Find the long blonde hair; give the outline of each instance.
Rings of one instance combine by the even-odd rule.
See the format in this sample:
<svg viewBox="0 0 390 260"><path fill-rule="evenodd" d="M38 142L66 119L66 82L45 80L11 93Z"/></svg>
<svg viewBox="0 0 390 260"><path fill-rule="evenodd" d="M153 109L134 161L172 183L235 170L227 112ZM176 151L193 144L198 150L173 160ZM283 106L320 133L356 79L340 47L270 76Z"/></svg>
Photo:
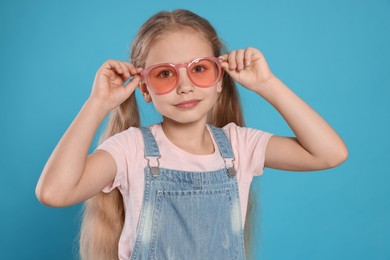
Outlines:
<svg viewBox="0 0 390 260"><path fill-rule="evenodd" d="M101 192L90 199L84 205L83 218L80 235L80 255L82 260L105 260L118 259L118 244L123 226L125 216L122 197L118 189L114 189L111 193L105 193ZM131 46L130 58L135 67L144 67L144 63L152 42L170 32L184 30L190 30L198 33L211 44L213 52L216 57L226 52L226 48L217 35L216 31L207 20L187 10L178 9L171 12L163 11L156 14L146 21L141 27ZM231 122L235 123L239 126L245 126L238 94L234 81L228 74L224 73L222 85L222 91L209 117L209 123L217 127L222 127ZM128 99L110 113L109 119L105 129L100 137L99 144L108 138L131 127L140 127L140 118L136 99L133 93ZM244 231L245 239L245 250L248 259L250 250L251 211L254 201L252 191L249 197Z"/></svg>

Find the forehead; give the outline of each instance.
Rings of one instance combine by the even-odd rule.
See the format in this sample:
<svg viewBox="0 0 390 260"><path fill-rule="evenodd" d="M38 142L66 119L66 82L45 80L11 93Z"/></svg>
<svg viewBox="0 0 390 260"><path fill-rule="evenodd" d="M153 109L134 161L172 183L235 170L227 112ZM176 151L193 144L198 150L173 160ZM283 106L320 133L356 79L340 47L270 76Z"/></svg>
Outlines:
<svg viewBox="0 0 390 260"><path fill-rule="evenodd" d="M146 58L145 63L145 67L160 63L182 63L187 62L195 58L200 57L213 56L213 53L211 43L206 40L203 35L198 32L192 31L179 31L175 32L170 32L160 38L156 40L152 43Z"/></svg>

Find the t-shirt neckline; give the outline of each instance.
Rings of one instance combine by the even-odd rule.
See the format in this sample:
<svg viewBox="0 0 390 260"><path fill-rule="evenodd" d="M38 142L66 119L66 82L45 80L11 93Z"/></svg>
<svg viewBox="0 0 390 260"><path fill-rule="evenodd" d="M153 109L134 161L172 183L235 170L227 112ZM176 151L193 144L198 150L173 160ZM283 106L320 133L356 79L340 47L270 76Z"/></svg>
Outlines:
<svg viewBox="0 0 390 260"><path fill-rule="evenodd" d="M194 154L186 151L180 148L170 141L168 137L165 134L162 128L161 123L157 124L156 125L156 129L160 134L164 141L170 148L175 150L183 155L187 157L191 157L202 158L204 159L210 157L214 157L219 155L219 151L218 146L214 138L214 136L208 125L206 125L206 127L210 134L213 144L214 148L214 152L211 154L203 154L205 155Z"/></svg>

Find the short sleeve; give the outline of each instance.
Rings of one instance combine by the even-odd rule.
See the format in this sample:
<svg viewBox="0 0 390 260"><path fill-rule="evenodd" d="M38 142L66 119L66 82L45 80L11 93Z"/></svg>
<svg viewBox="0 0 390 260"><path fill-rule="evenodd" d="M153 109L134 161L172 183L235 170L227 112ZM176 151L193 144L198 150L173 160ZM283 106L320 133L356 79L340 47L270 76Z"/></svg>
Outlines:
<svg viewBox="0 0 390 260"><path fill-rule="evenodd" d="M108 138L95 149L95 151L99 149L107 151L114 159L116 163L117 168L117 172L114 181L106 186L102 191L106 193L111 192L114 188L118 188L122 193L128 189L127 170L127 160L126 151L127 147L126 147L128 143L126 135L126 131L124 131Z"/></svg>
<svg viewBox="0 0 390 260"><path fill-rule="evenodd" d="M264 170L265 159L265 155L266 149L268 142L273 135L271 133L259 130L253 129L248 128L248 136L249 140L248 142L250 151L252 148L253 152L253 157L249 157L249 161L250 160L247 164L255 166L253 168L251 167L252 173L253 171L253 176L259 176L263 174Z"/></svg>
<svg viewBox="0 0 390 260"><path fill-rule="evenodd" d="M274 134L268 132L252 128L240 127L233 123L230 123L224 127L226 131L230 134L233 150L236 150L237 155L240 163L240 167L242 171L253 176L261 176L264 170L265 155L267 144L269 140Z"/></svg>

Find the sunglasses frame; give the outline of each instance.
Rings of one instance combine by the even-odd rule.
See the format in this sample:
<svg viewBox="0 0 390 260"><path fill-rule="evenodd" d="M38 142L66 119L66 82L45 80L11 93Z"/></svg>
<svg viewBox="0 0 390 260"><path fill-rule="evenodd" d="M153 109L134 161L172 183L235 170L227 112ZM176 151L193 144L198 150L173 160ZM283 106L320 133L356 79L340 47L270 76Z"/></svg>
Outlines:
<svg viewBox="0 0 390 260"><path fill-rule="evenodd" d="M222 60L218 58L214 57L199 57L185 63L172 64L174 63L163 63L157 64L150 66L141 72L140 74L142 77L143 82L139 84L145 83L152 90L157 94L161 95L166 94L170 92L174 89L176 88L180 81L180 76L179 69L182 67L186 68L186 72L188 77L193 84L198 87L203 88L207 88L212 86L216 83L220 81L223 71L221 67ZM207 86L202 86L195 83L193 81L190 75L189 74L189 69L191 65L198 62L200 60L210 60L216 63L217 64L218 72L218 76L216 80L211 84ZM174 69L176 73L177 77L176 83L173 87L161 92L158 91L153 88L148 79L148 75L151 70L160 66L168 66Z"/></svg>

